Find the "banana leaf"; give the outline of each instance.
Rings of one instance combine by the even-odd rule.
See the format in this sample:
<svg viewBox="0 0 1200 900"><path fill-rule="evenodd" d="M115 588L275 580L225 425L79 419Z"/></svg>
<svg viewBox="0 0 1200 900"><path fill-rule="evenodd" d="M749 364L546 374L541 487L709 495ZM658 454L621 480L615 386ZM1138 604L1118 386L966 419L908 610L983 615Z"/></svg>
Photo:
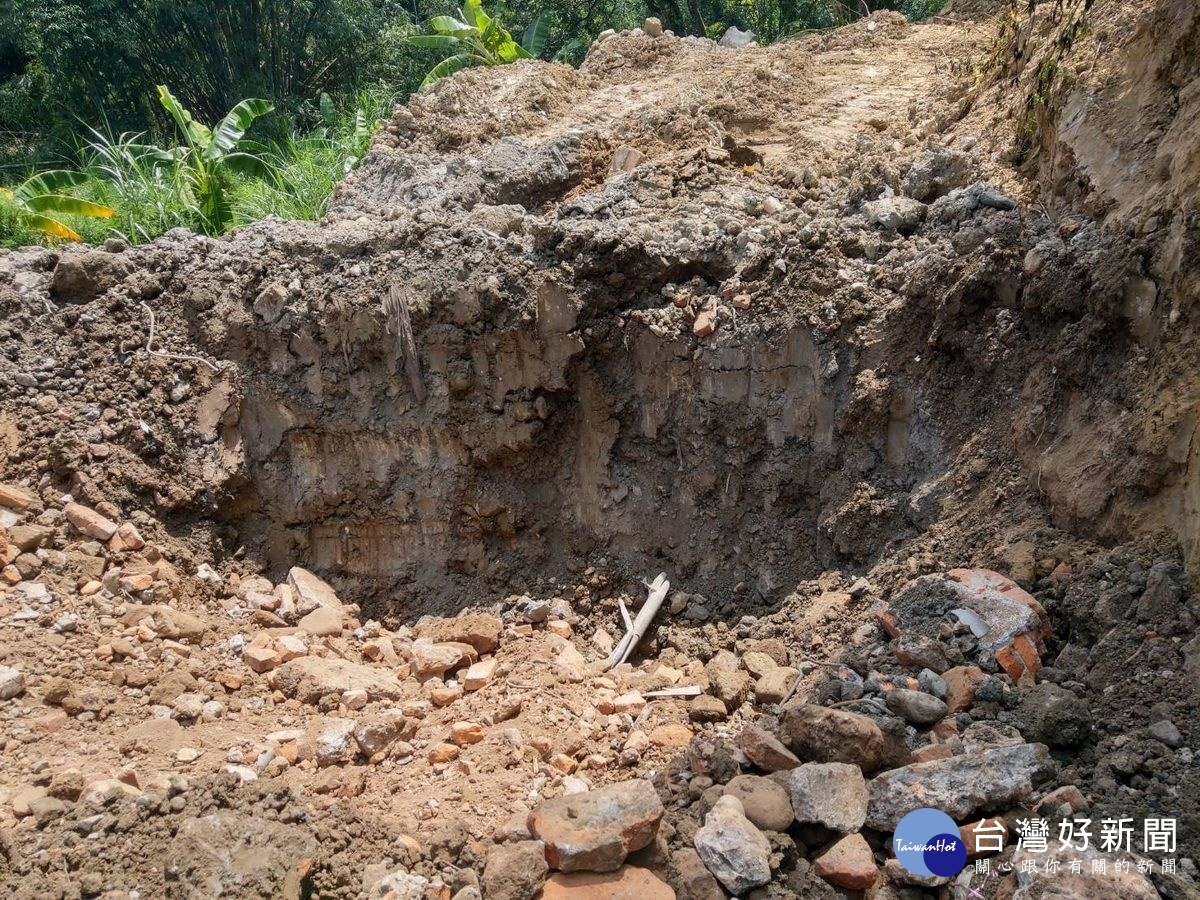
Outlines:
<svg viewBox="0 0 1200 900"><path fill-rule="evenodd" d="M194 152L202 152L207 146L211 138L211 132L208 127L194 120L190 113L171 93L164 85L158 85L157 89L160 101L163 106L173 118L183 134L187 142Z"/></svg>
<svg viewBox="0 0 1200 900"><path fill-rule="evenodd" d="M440 79L449 76L462 69L468 67L472 64L472 57L467 54L456 54L440 62L427 74L422 82L421 87L423 88Z"/></svg>
<svg viewBox="0 0 1200 900"><path fill-rule="evenodd" d="M83 172L63 170L51 170L34 175L13 190L13 196L16 201L26 203L34 197L44 194L50 194L59 193L68 188L77 186L87 181L87 177Z"/></svg>
<svg viewBox="0 0 1200 900"><path fill-rule="evenodd" d="M544 51L548 40L549 32L549 14L545 10L529 25L523 34L520 43L523 49L532 57L540 57Z"/></svg>
<svg viewBox="0 0 1200 900"><path fill-rule="evenodd" d="M52 194L41 194L28 200L27 205L30 210L39 213L51 213L81 215L96 218L112 218L114 213L112 209L106 206L66 195Z"/></svg>
<svg viewBox="0 0 1200 900"><path fill-rule="evenodd" d="M207 158L215 161L229 153L235 148L255 119L272 111L274 107L270 101L262 99L245 99L236 104L211 133L211 139L204 151Z"/></svg>

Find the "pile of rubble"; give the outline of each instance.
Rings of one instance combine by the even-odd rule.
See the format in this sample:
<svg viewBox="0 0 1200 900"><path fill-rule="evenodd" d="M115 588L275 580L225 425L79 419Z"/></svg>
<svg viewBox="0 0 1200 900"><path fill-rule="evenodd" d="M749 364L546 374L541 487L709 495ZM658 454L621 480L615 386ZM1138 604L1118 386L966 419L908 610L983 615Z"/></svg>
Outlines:
<svg viewBox="0 0 1200 900"><path fill-rule="evenodd" d="M564 597L511 596L492 608L390 630L366 621L321 578L296 566L281 583L196 562L149 515L83 507L69 497L0 484L3 633L8 652L0 677L6 735L0 775L13 896L32 874L86 896L126 897L161 876L166 890L264 890L294 897L313 887L379 897L533 898L563 896L628 897L818 896L829 887L900 898L950 881L915 877L891 858L889 839L900 818L917 807L937 807L958 820L974 857L980 833L1003 835L987 852L1013 862L1019 818L1084 814L1090 803L1081 787L1064 780L1052 751L1091 741L1093 725L1086 703L1041 664L1054 631L1039 600L994 570L958 570L915 578L880 602L866 580L802 599L776 616L811 635L823 623L862 614L841 660L817 662L752 621L690 655L687 594L674 594L641 662L607 669L613 640L596 615L580 617ZM261 830L252 862L204 854L183 864L150 859L123 874L92 868L91 853L148 829L171 850L241 839L266 808L278 823ZM340 846L320 841L325 822L378 809L397 813L376 839L360 834L350 876ZM1125 874L1120 896L1187 896L1192 873L1187 860L1178 873ZM1168 751L1184 743L1174 722L1152 724L1149 734ZM1082 879L1078 897L1113 888L1109 881ZM1073 576L1063 563L1045 581L1061 589Z"/></svg>

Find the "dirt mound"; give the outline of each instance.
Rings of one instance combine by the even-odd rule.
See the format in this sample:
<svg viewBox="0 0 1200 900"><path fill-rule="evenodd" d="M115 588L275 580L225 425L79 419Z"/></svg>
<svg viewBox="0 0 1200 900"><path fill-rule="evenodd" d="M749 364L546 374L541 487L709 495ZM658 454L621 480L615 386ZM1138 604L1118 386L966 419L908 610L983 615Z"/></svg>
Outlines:
<svg viewBox="0 0 1200 900"><path fill-rule="evenodd" d="M1131 60L1179 4L1161 3L1132 31L1109 5L1071 8L1044 21L906 23L886 13L830 34L740 50L638 32L599 40L579 71L538 62L459 73L400 108L320 223L261 222L218 241L176 231L148 246L19 251L0 256L0 432L3 667L5 888L11 893L201 895L213 885L273 896L520 896L535 836L556 868L573 853L528 830L540 803L644 776L655 784L664 812L639 793L636 838L601 816L589 867L637 882L653 869L685 897L757 889L764 896L821 896L834 888L910 891L882 861L903 787L918 780L965 824L999 815L1011 831L1030 808L1179 818L1180 866L1132 872L1128 890L1188 896L1200 806L1190 781L1197 682L1195 371L1190 169L1145 146L1118 142L1104 165L1080 151L1089 116L1126 140L1116 75L1087 72L1089 115L1049 113L1021 150L1021 109L1044 59L1084 72L1102 32ZM606 673L602 662L659 570L675 587L631 665ZM800 763L838 766L839 796L870 798L856 823L789 781ZM1183 36L1138 84L1160 99L1196 62ZM719 850L725 831L748 835L733 869ZM1176 147L1188 97L1157 139ZM1136 173L1137 192L1116 183L1114 157ZM1158 226L1134 226L1153 206Z"/></svg>

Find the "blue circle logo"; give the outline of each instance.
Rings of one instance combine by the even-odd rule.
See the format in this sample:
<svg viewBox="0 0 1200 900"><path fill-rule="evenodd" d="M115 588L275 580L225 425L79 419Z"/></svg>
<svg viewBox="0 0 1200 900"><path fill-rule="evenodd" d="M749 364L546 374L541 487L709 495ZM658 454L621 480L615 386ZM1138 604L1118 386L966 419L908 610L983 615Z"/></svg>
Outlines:
<svg viewBox="0 0 1200 900"><path fill-rule="evenodd" d="M925 876L953 877L965 868L967 861L967 851L956 824L946 813L930 808L920 808L906 815L896 827L893 838L893 849L897 859L905 869L916 875Z"/></svg>

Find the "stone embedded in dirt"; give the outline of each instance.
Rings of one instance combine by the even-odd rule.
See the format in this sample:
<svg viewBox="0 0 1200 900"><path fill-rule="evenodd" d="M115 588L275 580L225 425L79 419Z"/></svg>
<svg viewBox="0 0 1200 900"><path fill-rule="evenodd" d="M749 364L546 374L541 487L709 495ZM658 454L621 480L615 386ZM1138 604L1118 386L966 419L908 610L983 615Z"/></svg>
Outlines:
<svg viewBox="0 0 1200 900"><path fill-rule="evenodd" d="M472 664L467 670L463 677L463 689L468 692L480 690L492 681L496 671L498 660L493 657Z"/></svg>
<svg viewBox="0 0 1200 900"><path fill-rule="evenodd" d="M199 641L209 630L208 624L196 616L166 605L149 605L127 604L125 615L120 619L123 625L139 625L144 623L150 627L157 636L173 640Z"/></svg>
<svg viewBox="0 0 1200 900"><path fill-rule="evenodd" d="M789 666L778 666L764 674L756 681L754 690L756 701L761 704L779 704L787 697L798 674L798 670Z"/></svg>
<svg viewBox="0 0 1200 900"><path fill-rule="evenodd" d="M123 255L94 250L78 254L64 255L58 262L53 271L50 282L50 290L56 299L69 303L84 303L92 300L116 285L134 270L135 264Z"/></svg>
<svg viewBox="0 0 1200 900"><path fill-rule="evenodd" d="M971 182L972 170L970 159L966 154L948 148L936 148L927 151L912 164L902 183L904 192L915 199L927 203L947 194L951 191L965 187Z"/></svg>
<svg viewBox="0 0 1200 900"><path fill-rule="evenodd" d="M365 690L372 700L399 700L405 695L402 683L388 671L339 659L307 656L284 663L271 676L273 685L286 695L307 703L316 704L324 695L333 694L339 696L347 690Z"/></svg>
<svg viewBox="0 0 1200 900"><path fill-rule="evenodd" d="M726 895L714 876L708 870L696 851L689 846L674 852L671 856L671 865L675 875L672 881L676 888L678 900L725 900Z"/></svg>
<svg viewBox="0 0 1200 900"><path fill-rule="evenodd" d="M358 756L359 746L355 738L356 722L352 719L333 717L328 717L318 721L315 726L304 734L298 742L301 759L311 759L320 767L335 765L343 765L353 762Z"/></svg>
<svg viewBox="0 0 1200 900"><path fill-rule="evenodd" d="M1080 744L1092 733L1092 718L1087 702L1066 688L1050 683L1040 683L1022 691L1021 704L1014 714L1023 736L1029 741L1043 743L1053 747L1068 747Z"/></svg>
<svg viewBox="0 0 1200 900"><path fill-rule="evenodd" d="M356 724L354 731L354 737L364 755L369 758L385 750L397 740L408 740L415 736L418 726L416 721L407 717L399 710L386 710L386 711L365 717Z"/></svg>
<svg viewBox="0 0 1200 900"><path fill-rule="evenodd" d="M458 758L461 752L459 747L454 744L442 742L434 745L429 751L427 755L428 761L432 764L443 764L451 762Z"/></svg>
<svg viewBox="0 0 1200 900"><path fill-rule="evenodd" d="M842 762L857 765L866 773L878 768L884 752L884 737L875 721L863 715L795 701L783 708L780 714L779 734L785 744L802 760L820 762Z"/></svg>
<svg viewBox="0 0 1200 900"><path fill-rule="evenodd" d="M817 857L812 864L814 873L831 884L851 890L866 890L874 884L879 874L870 846L861 834L854 833L843 837Z"/></svg>
<svg viewBox="0 0 1200 900"><path fill-rule="evenodd" d="M25 690L25 681L23 673L16 668L0 664L0 700L9 700L20 696Z"/></svg>
<svg viewBox="0 0 1200 900"><path fill-rule="evenodd" d="M903 634L890 643L889 648L896 659L902 666L914 668L927 668L939 674L947 670L951 665L944 648L940 642L928 636L916 634Z"/></svg>
<svg viewBox="0 0 1200 900"><path fill-rule="evenodd" d="M631 692L616 697L612 701L613 711L618 714L626 714L637 717L646 706L646 700L639 692Z"/></svg>
<svg viewBox="0 0 1200 900"><path fill-rule="evenodd" d="M426 877L400 869L385 875L372 886L369 892L369 900L430 900L435 897L439 900L447 895L443 886L434 886Z"/></svg>
<svg viewBox="0 0 1200 900"><path fill-rule="evenodd" d="M929 725L943 718L949 711L946 703L930 694L919 691L901 688L895 688L887 692L885 698L889 709L911 723L918 725Z"/></svg>
<svg viewBox="0 0 1200 900"><path fill-rule="evenodd" d="M916 231L926 215L927 207L922 203L911 198L891 196L864 203L862 208L868 222L881 228L886 231L909 235Z"/></svg>
<svg viewBox="0 0 1200 900"><path fill-rule="evenodd" d="M933 890L950 883L950 878L936 875L919 875L908 870L896 859L889 859L885 861L884 870L885 881L893 885L903 885Z"/></svg>
<svg viewBox="0 0 1200 900"><path fill-rule="evenodd" d="M277 282L273 282L262 289L255 299L252 307L254 312L261 317L267 325L276 322L283 313L289 296L286 286Z"/></svg>
<svg viewBox="0 0 1200 900"><path fill-rule="evenodd" d="M495 847L488 851L481 882L487 900L529 900L537 895L547 877L549 869L546 861L544 843L539 840L525 840Z"/></svg>
<svg viewBox="0 0 1200 900"><path fill-rule="evenodd" d="M1116 864L1120 856L1101 852L1093 846L1082 851L1072 847L1064 850L1058 841L1051 839L1045 852L1036 853L1024 848L1018 849L1011 860L1017 888L1010 894L1011 900L1105 900L1157 900L1168 893L1160 894L1149 877L1132 864L1118 869ZM1104 863L1101 871L1093 871L1093 863ZM1079 873L1073 873L1072 862L1078 863ZM1191 896L1194 888L1179 896ZM1052 860L1056 863L1052 866L1046 865Z"/></svg>
<svg viewBox="0 0 1200 900"><path fill-rule="evenodd" d="M945 698L950 714L968 710L974 703L977 687L987 677L978 666L955 666L940 674L947 686L947 694Z"/></svg>
<svg viewBox="0 0 1200 900"><path fill-rule="evenodd" d="M842 833L858 832L866 818L869 797L867 784L859 766L843 763L806 763L791 771L788 781L792 810L796 821L801 824L817 824Z"/></svg>
<svg viewBox="0 0 1200 900"><path fill-rule="evenodd" d="M184 692L175 698L172 704L172 708L178 718L185 721L191 721L199 718L202 712L204 700L200 694L192 692Z"/></svg>
<svg viewBox="0 0 1200 900"><path fill-rule="evenodd" d="M763 831L785 832L791 825L794 818L791 801L786 790L772 778L754 775L739 775L728 782L725 788L725 794L735 797L741 802L746 818ZM864 810L865 814L865 787L864 783Z"/></svg>
<svg viewBox="0 0 1200 900"><path fill-rule="evenodd" d="M532 835L545 843L547 860L551 868L566 872L587 871L604 872L615 871L629 854L645 847L653 840L665 811L652 784L644 779L634 779L584 793L545 801L529 815L529 829Z"/></svg>
<svg viewBox="0 0 1200 900"><path fill-rule="evenodd" d="M539 900L676 900L676 892L655 873L646 868L625 865L610 873L556 873L547 880Z"/></svg>
<svg viewBox="0 0 1200 900"><path fill-rule="evenodd" d="M693 323L693 332L696 337L702 338L710 336L717 328L718 297L712 297L705 302L697 314Z"/></svg>
<svg viewBox="0 0 1200 900"><path fill-rule="evenodd" d="M242 651L242 658L252 671L261 674L272 670L281 664L282 660L280 654L271 647L257 647L249 646Z"/></svg>
<svg viewBox="0 0 1200 900"><path fill-rule="evenodd" d="M419 679L440 678L447 672L459 666L463 661L462 645L455 643L435 643L422 637L411 645L411 659L414 673Z"/></svg>
<svg viewBox="0 0 1200 900"><path fill-rule="evenodd" d="M581 683L590 675L586 660L579 651L570 641L554 636L553 640L562 642L554 659L555 668L559 676L570 683Z"/></svg>
<svg viewBox="0 0 1200 900"><path fill-rule="evenodd" d="M343 628L343 615L341 610L330 607L324 606L316 609L300 618L297 625L301 630L310 635L318 637L340 635Z"/></svg>
<svg viewBox="0 0 1200 900"><path fill-rule="evenodd" d="M449 642L470 644L478 654L490 653L499 646L503 625L498 617L484 613L465 613L451 618L437 619L420 625L417 630L418 637L426 638L435 643Z"/></svg>
<svg viewBox="0 0 1200 900"><path fill-rule="evenodd" d="M142 793L138 788L114 778L102 778L91 781L84 786L79 797L79 802L97 807L103 807L120 798L136 798Z"/></svg>
<svg viewBox="0 0 1200 900"><path fill-rule="evenodd" d="M687 726L681 723L671 723L654 728L649 735L650 742L656 746L669 749L677 749L685 747L689 744L693 736L692 730Z"/></svg>
<svg viewBox="0 0 1200 900"><path fill-rule="evenodd" d="M649 17L644 20L642 27L643 32L648 36L653 37L661 37L664 33L663 25L660 19L656 17Z"/></svg>
<svg viewBox="0 0 1200 900"><path fill-rule="evenodd" d="M25 489L9 483L0 483L0 507L22 512L29 508L33 502L35 496Z"/></svg>
<svg viewBox="0 0 1200 900"><path fill-rule="evenodd" d="M1056 788L1048 793L1036 804L1035 809L1040 812L1044 811L1051 814L1058 813L1057 818L1068 818L1089 808L1090 803L1080 789L1073 785L1067 785Z"/></svg>
<svg viewBox="0 0 1200 900"><path fill-rule="evenodd" d="M1173 750L1182 747L1185 742L1182 734L1177 726L1169 720L1161 720L1151 723L1147 728L1147 736L1162 743ZM0 696L3 696L1 691Z"/></svg>
<svg viewBox="0 0 1200 900"><path fill-rule="evenodd" d="M754 725L748 725L744 729L738 741L747 758L757 767L768 772L786 771L799 766L802 762L772 734L764 729Z"/></svg>
<svg viewBox="0 0 1200 900"><path fill-rule="evenodd" d="M905 814L921 807L937 808L956 819L964 819L980 808L1022 800L1031 795L1037 780L1054 768L1047 749L1041 744L1017 744L1005 747L914 764L885 772L875 777L869 784L870 797L866 825L877 830L891 831Z"/></svg>
<svg viewBox="0 0 1200 900"><path fill-rule="evenodd" d="M165 857L164 875L167 898L214 897L270 897L282 900L298 900L307 894L307 875L318 847L309 829L268 820L260 816L222 810L204 817L183 820Z"/></svg>
<svg viewBox="0 0 1200 900"><path fill-rule="evenodd" d="M449 738L450 742L462 747L474 744L483 740L486 735L486 728L479 723L466 721L458 721L451 725Z"/></svg>
<svg viewBox="0 0 1200 900"><path fill-rule="evenodd" d="M730 893L738 896L771 880L770 858L771 850L769 841L745 816L741 801L730 795L722 795L705 817L705 824L696 831L693 842L697 852L707 868Z"/></svg>
<svg viewBox="0 0 1200 900"><path fill-rule="evenodd" d="M343 605L332 587L321 578L301 567L294 567L289 570L287 583L293 591L296 615L303 616L320 607L325 607L341 611Z"/></svg>
<svg viewBox="0 0 1200 900"><path fill-rule="evenodd" d="M702 723L724 721L728 716L728 711L724 702L717 697L707 694L696 696L689 705L688 710L689 717L692 721Z"/></svg>
<svg viewBox="0 0 1200 900"><path fill-rule="evenodd" d="M741 663L754 679L761 679L765 674L778 668L779 664L769 655L761 651L748 651L742 655Z"/></svg>
<svg viewBox="0 0 1200 900"><path fill-rule="evenodd" d="M710 692L724 704L726 710L731 713L740 707L748 697L751 683L749 675L743 671L716 672L710 680Z"/></svg>
<svg viewBox="0 0 1200 900"><path fill-rule="evenodd" d="M73 502L67 504L63 510L64 515L70 524L83 534L101 541L108 541L118 530L119 525L94 510L77 503Z"/></svg>

